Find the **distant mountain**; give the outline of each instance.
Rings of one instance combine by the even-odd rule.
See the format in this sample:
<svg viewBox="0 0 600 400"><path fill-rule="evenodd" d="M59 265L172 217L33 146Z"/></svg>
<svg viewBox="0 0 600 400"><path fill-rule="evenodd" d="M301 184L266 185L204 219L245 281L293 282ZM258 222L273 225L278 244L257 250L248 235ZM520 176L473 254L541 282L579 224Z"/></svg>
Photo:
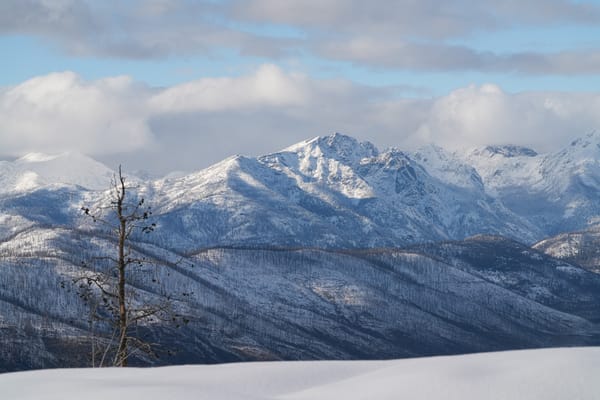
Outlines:
<svg viewBox="0 0 600 400"><path fill-rule="evenodd" d="M161 216L157 242L182 251L222 245L307 246L330 248L383 247L438 240L458 240L477 234L496 234L530 244L557 233L584 229L598 221L600 214L600 134L590 134L553 154L538 154L534 150L513 146L492 146L461 153L451 153L433 145L410 153L394 149L379 151L374 145L340 134L335 134L302 142L276 153L254 158L234 156L203 170L188 175L145 181L132 177L142 194ZM44 207L53 208L52 197L74 214L83 201L91 205L104 197L97 189L108 188L112 172L102 165L84 156L72 154L51 157L37 154L1 164L0 220L14 220L17 225L28 219L30 223L61 224L64 219L53 220L45 214L41 222L21 211L23 204L44 202ZM65 183L73 184L67 202L58 193Z"/></svg>
<svg viewBox="0 0 600 400"><path fill-rule="evenodd" d="M107 188L114 172L104 165L82 154L70 152L60 154L52 155L37 153L30 153L12 162L0 161L0 195L10 193L21 193L55 185L74 185L93 190L102 190Z"/></svg>
<svg viewBox="0 0 600 400"><path fill-rule="evenodd" d="M176 179L165 179L149 183L143 191L162 216L165 235L160 237L161 244L170 240L170 246L183 250L209 246L230 245L308 246L330 248L395 246L406 243L461 238L480 233L501 234L531 242L542 235L536 227L512 212L484 191L476 174L471 171L467 179L476 181L472 186L458 186L430 173L409 154L393 149L380 152L370 143L362 143L348 136L337 134L300 143L279 152L254 159L240 156L232 157L202 171Z"/></svg>
<svg viewBox="0 0 600 400"><path fill-rule="evenodd" d="M202 219L207 226L220 226L221 232L208 232L193 238L194 242L207 245L244 243L328 247L361 247L390 246L414 242L464 238L479 233L503 234L529 243L548 235L535 220L506 206L486 185L476 169L438 148L411 154L392 149L380 153L373 145L339 134L328 137L318 138L292 146L280 152L254 159L235 157L195 174L176 180L162 180L153 185L151 193L165 193L158 203L165 206L165 210L173 210L172 199L178 198L177 220L194 222ZM184 222L178 231L199 232L195 226L186 227ZM218 218L215 222L205 218Z"/></svg>
<svg viewBox="0 0 600 400"><path fill-rule="evenodd" d="M561 236L527 247L552 235L574 231L591 232L600 214L600 138L596 133L585 136L557 153L545 154L514 146L491 146L466 152L449 152L432 145L410 153L391 148L380 152L374 145L340 134L304 141L275 153L256 158L236 156L194 173L148 181L128 175L132 190L151 204L157 232L134 239L134 251L166 267L152 273L164 285L157 289L147 275L132 282L149 299L162 299L166 293L194 293L189 298L175 297L179 311L190 318L191 324L177 331L161 325L139 327L158 340L181 350L171 362L225 361L259 359L379 358L471 352L528 347L600 344L600 276L579 258L563 257ZM80 214L82 205L95 209L107 204L112 171L88 157L69 153L56 156L32 154L0 166L0 370L83 364L89 327L85 322L86 307L74 291L59 288L83 267L80 263L108 253L115 243Z"/></svg>
<svg viewBox="0 0 600 400"><path fill-rule="evenodd" d="M530 149L517 148L513 146L499 148L493 147L455 155L466 163L473 166L481 177L488 194L495 197L514 213L527 220L539 229L544 235L538 239L559 233L583 229L598 222L600 211L600 143L600 132L594 132L573 141L566 147L554 153L546 154L538 154Z"/></svg>

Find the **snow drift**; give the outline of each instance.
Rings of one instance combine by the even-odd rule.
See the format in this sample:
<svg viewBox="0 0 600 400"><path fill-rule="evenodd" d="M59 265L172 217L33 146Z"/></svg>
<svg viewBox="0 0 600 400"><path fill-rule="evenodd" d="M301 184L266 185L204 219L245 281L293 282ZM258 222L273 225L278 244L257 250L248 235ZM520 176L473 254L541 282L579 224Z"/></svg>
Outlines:
<svg viewBox="0 0 600 400"><path fill-rule="evenodd" d="M250 399L293 399L297 400L344 399L424 399L469 400L532 399L557 400L571 399L588 400L597 399L600 393L600 347L502 352L460 356L382 361L283 362L190 366L138 369L99 369L45 370L0 375L0 392L4 398L14 400L78 400L84 397L89 400L119 398L131 400L198 399L223 400Z"/></svg>

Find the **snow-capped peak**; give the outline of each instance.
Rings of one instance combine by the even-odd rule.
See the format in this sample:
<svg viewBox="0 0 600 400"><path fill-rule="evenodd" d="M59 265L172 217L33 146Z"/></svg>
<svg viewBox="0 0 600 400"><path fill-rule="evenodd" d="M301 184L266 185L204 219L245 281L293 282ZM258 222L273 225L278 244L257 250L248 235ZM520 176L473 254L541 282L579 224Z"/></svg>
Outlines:
<svg viewBox="0 0 600 400"><path fill-rule="evenodd" d="M540 154L530 148L514 145L488 146L478 149L474 149L462 155L464 162L475 167L487 187L492 192L499 188L512 187L520 187L537 190L547 193L557 193L566 190L571 183L573 177L579 175L585 175L589 169L598 170L598 160L600 156L600 133L594 131L573 141L561 150L554 153Z"/></svg>
<svg viewBox="0 0 600 400"><path fill-rule="evenodd" d="M481 178L474 167L467 164L463 161L454 153L449 153L444 149L434 144L430 144L419 149L411 154L412 158L423 165L429 174L443 182L459 187L474 189L479 191L483 189L483 183Z"/></svg>
<svg viewBox="0 0 600 400"><path fill-rule="evenodd" d="M300 142L285 149L281 152L290 152L315 156L322 156L348 164L357 165L361 159L369 157L376 157L379 153L378 149L371 143L367 141L361 142L350 136L336 132L328 136L321 136L305 141Z"/></svg>
<svg viewBox="0 0 600 400"><path fill-rule="evenodd" d="M576 141L560 152L540 155L530 149L513 145L490 146L469 152L449 152L435 145L426 146L415 152L403 152L394 148L380 152L371 144L337 133L300 142L279 152L256 158L234 156L201 171L176 178L165 178L144 185L146 197L152 196L162 212L190 207L189 223L214 217L207 210L216 213L216 225L233 242L241 237L277 241L280 236L287 238L285 243L344 245L359 243L352 232L381 232L381 236L368 237L361 242L366 246L462 237L482 232L508 235L523 241L537 240L546 232L558 232L567 221L574 230L598 219L597 194L600 190L599 135L594 133ZM93 189L108 189L113 172L90 158L76 153L53 155L33 153L13 162L0 162L0 193L29 191L50 184L70 183ZM243 221L245 229L242 235L237 229ZM314 226L320 226L320 235L315 235ZM207 238L199 235L198 242Z"/></svg>
<svg viewBox="0 0 600 400"><path fill-rule="evenodd" d="M19 192L33 190L44 186L58 184L78 185L90 190L99 190L108 188L114 172L103 164L85 155L74 152L67 152L58 154L29 153L12 162L3 162L0 166L0 192Z"/></svg>

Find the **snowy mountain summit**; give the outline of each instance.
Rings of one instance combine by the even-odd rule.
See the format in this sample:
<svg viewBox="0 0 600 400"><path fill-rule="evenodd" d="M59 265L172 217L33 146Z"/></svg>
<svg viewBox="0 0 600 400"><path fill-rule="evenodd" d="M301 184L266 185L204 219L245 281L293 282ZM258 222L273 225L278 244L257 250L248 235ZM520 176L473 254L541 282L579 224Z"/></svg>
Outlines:
<svg viewBox="0 0 600 400"><path fill-rule="evenodd" d="M393 148L380 150L373 145L339 133L301 142L277 152L256 158L238 156L229 158L206 169L176 178L170 177L140 184L142 192L160 215L162 239L181 251L207 246L230 245L306 246L325 247L384 247L429 241L461 239L478 234L498 234L528 243L562 232L583 229L596 223L600 214L600 134L593 133L573 141L560 151L543 155L529 148L509 145L497 145L461 152L450 152L432 144L412 153ZM36 189L54 186L58 190L65 182L89 190L107 189L113 172L100 163L79 154L67 153L57 156L30 154L16 161L0 163L1 195L8 196L24 193L36 197ZM10 214L15 212L5 208L1 212Z"/></svg>
<svg viewBox="0 0 600 400"><path fill-rule="evenodd" d="M181 330L150 324L144 327L161 343L178 348L177 363L288 359L392 358L547 346L600 345L600 276L593 265L584 270L574 261L552 258L551 254L581 254L576 245L595 238L592 234L567 238L574 244L564 247L562 238L528 246L557 232L587 228L597 221L600 175L598 138L592 134L550 155L512 146L497 146L462 152L449 152L432 144L412 153L393 148L383 150L340 133L304 141L274 153L255 158L236 155L193 174L137 182L137 191L152 208L156 229L152 234L133 238L132 250L162 267L137 276L133 284L147 300L159 305L167 293L186 292L176 303L190 323ZM86 157L69 153L58 156L31 154L16 161L0 163L3 190L0 195L0 293L1 349L12 349L0 361L0 370L70 365L88 351L89 325L79 318L90 309L74 291L58 289L82 268L82 260L101 259L115 249L113 238L81 215L81 207L106 206L111 170Z"/></svg>
<svg viewBox="0 0 600 400"><path fill-rule="evenodd" d="M487 147L463 152L449 152L433 144L413 152L405 152L395 148L380 150L373 145L339 133L298 143L278 152L256 158L237 157L179 179L157 181L152 192L162 193L156 200L166 210L175 211L179 215L177 224L186 232L194 231L195 220L212 221L220 228L194 236L193 241L207 245L236 244L335 247L367 247L390 246L416 242L463 238L478 234L498 234L529 243L564 230L580 229L595 223L600 210L596 201L600 184L600 159L594 150L600 142L596 134L589 135L555 153L540 154L529 148L508 145ZM167 203L175 199L178 203L177 209Z"/></svg>
<svg viewBox="0 0 600 400"><path fill-rule="evenodd" d="M595 131L581 138L574 140L562 149L553 153L539 154L530 149L511 146L500 151L492 151L488 148L455 155L459 159L475 168L483 180L487 193L495 197L512 211L538 227L545 236L553 235L562 232L582 229L597 223L600 208L597 200L600 193L600 134Z"/></svg>

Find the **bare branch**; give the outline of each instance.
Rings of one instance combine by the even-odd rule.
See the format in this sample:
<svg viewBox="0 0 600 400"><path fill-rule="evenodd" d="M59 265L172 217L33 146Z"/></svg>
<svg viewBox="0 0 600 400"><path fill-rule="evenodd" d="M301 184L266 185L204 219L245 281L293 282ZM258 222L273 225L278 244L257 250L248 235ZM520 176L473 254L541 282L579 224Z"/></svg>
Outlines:
<svg viewBox="0 0 600 400"><path fill-rule="evenodd" d="M137 198L129 192L130 188L120 166L113 176L107 204L91 208L84 206L80 210L93 221L108 229L102 236L116 245L116 254L92 258L96 261L107 261L114 265L112 268L87 273L75 280L75 284L80 284L84 300L91 303L90 316L92 320L104 322L115 326L111 337L98 340L107 341L100 346L103 350L100 366L104 365L108 356L116 366L126 366L131 356L138 357L141 352L152 355L155 344L144 341L137 332L137 327L141 324L157 321L163 322L168 321L179 323L182 318L171 311L170 296L164 302L151 304L145 303L137 296L136 291L130 284L131 273L145 273L145 265L159 265L158 261L152 257L148 258L143 256L143 251L134 247L130 241L137 233L146 234L153 232L157 225L151 220L153 212L146 204L144 198ZM96 360L94 344L92 360ZM137 305L137 301L142 301L142 306ZM158 282L153 277L152 282Z"/></svg>

